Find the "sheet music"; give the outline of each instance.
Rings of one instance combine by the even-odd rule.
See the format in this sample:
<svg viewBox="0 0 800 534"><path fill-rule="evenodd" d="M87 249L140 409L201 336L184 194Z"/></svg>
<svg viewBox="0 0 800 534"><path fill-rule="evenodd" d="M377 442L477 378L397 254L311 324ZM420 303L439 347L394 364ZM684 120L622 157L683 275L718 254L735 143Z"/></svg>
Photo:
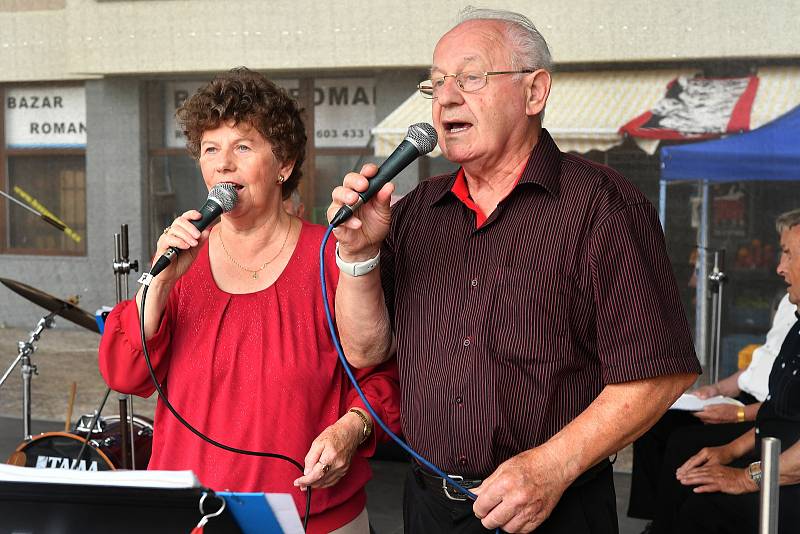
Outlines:
<svg viewBox="0 0 800 534"><path fill-rule="evenodd" d="M674 410L693 411L701 411L707 406L718 404L730 404L738 406L744 406L741 402L733 398L722 396L717 396L706 399L701 399L690 393L685 393L669 408Z"/></svg>
<svg viewBox="0 0 800 534"><path fill-rule="evenodd" d="M161 488L171 488L175 489L200 487L200 483L192 471L123 470L109 471L80 471L67 469L22 467L4 464L0 464L0 481L9 482L20 482L74 484L105 486Z"/></svg>

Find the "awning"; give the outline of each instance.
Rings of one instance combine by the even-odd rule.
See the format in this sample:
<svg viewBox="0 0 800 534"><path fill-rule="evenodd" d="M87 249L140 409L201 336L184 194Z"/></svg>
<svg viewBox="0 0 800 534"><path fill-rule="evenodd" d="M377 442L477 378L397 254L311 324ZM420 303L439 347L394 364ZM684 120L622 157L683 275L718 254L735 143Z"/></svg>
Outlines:
<svg viewBox="0 0 800 534"><path fill-rule="evenodd" d="M695 74L693 69L680 70L614 71L555 73L552 87L545 114L544 124L562 151L587 152L591 150L607 151L625 140L618 130L621 126L652 106L663 96L668 83L678 76ZM800 67L770 67L758 70L759 85L751 116L751 130L759 127L800 104ZM373 129L375 156L387 156L403 140L409 124L431 121L431 101L424 98L415 91L412 95ZM633 138L646 153L653 154L657 149L659 140ZM437 148L430 156L440 155Z"/></svg>

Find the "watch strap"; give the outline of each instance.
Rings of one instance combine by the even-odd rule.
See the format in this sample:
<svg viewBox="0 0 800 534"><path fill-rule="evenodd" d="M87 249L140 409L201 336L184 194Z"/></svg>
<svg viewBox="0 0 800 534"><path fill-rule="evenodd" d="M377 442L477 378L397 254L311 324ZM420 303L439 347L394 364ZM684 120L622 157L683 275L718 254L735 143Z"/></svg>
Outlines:
<svg viewBox="0 0 800 534"><path fill-rule="evenodd" d="M342 260L339 254L339 244L337 241L335 254L337 266L339 267L340 271L350 276L357 277L367 274L376 268L379 264L380 252L374 257L362 262L356 262L352 263Z"/></svg>

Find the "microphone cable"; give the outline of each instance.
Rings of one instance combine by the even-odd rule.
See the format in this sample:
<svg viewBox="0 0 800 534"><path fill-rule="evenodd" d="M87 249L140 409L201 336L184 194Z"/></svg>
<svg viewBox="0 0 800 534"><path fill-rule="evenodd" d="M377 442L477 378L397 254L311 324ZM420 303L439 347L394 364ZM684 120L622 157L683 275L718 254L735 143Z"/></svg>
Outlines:
<svg viewBox="0 0 800 534"><path fill-rule="evenodd" d="M477 500L477 495L463 487L435 465L423 457L389 429L385 422L378 416L359 385L346 359L335 329L328 301L325 274L325 248L334 227L331 223L324 234L320 250L320 277L324 307L330 333L340 361L349 379L375 422L377 422L383 431L403 449L421 464L426 467L473 501ZM495 532L499 534L501 529L497 528Z"/></svg>
<svg viewBox="0 0 800 534"><path fill-rule="evenodd" d="M215 447L237 454L273 458L283 460L298 468L303 474L303 465L294 459L282 454L242 449L223 444L205 435L194 427L179 414L169 401L160 384L155 374L148 351L145 336L144 313L147 293L152 277L142 276L139 281L143 284L141 303L139 314L140 333L143 352L148 371L161 400L176 419L185 427L198 437ZM310 512L312 487L307 487L305 515L303 519L303 528L306 532Z"/></svg>

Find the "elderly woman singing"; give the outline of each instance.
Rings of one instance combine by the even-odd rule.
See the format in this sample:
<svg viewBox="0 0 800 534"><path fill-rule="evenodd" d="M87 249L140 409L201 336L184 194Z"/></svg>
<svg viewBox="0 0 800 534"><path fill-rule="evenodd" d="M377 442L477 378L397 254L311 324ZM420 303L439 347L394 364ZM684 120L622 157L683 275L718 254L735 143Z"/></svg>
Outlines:
<svg viewBox="0 0 800 534"><path fill-rule="evenodd" d="M241 67L220 75L192 96L176 113L187 138L187 147L199 164L206 187L229 183L238 193L238 203L214 226L201 232L191 224L202 217L197 210L188 211L173 221L156 243L156 258L172 246L184 252L150 284L145 310L144 332L155 373L178 412L194 426L214 440L238 448L279 453L305 463L302 477L295 466L274 459L240 455L217 448L195 436L168 412L161 398L156 408L151 469L193 470L204 485L221 490L292 493L302 516L305 508L304 488L314 487L308 532L369 533L364 486L371 474L367 461L381 435L341 367L325 319L317 258L325 228L302 221L283 210L282 200L294 191L300 179L306 141L305 128L296 103L281 89L258 74ZM147 397L155 391L142 354L139 325L140 294L116 307L108 319L100 350L100 370L111 389ZM379 415L395 428L399 426L397 374L392 365L357 372L362 388ZM332 243L325 249L328 298L332 301L338 279Z"/></svg>

